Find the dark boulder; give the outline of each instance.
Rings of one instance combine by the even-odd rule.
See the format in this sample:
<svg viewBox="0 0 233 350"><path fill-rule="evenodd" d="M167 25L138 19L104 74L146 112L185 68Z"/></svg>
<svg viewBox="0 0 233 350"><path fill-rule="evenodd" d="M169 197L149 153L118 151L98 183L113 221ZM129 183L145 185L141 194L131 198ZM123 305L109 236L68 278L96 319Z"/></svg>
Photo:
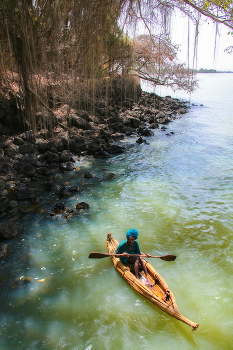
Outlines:
<svg viewBox="0 0 233 350"><path fill-rule="evenodd" d="M88 122L90 121L90 117L87 111L83 110L76 110L76 114L85 121Z"/></svg>
<svg viewBox="0 0 233 350"><path fill-rule="evenodd" d="M23 286L24 285L26 285L33 282L33 279L29 277L26 277L22 276L17 278L10 284L10 288L13 289L17 289Z"/></svg>
<svg viewBox="0 0 233 350"><path fill-rule="evenodd" d="M48 169L52 171L50 172L57 172L60 168L60 164L56 163L49 163L51 164L47 164Z"/></svg>
<svg viewBox="0 0 233 350"><path fill-rule="evenodd" d="M8 208L7 203L5 200L6 199L1 198L0 201L0 213L4 213L7 209Z"/></svg>
<svg viewBox="0 0 233 350"><path fill-rule="evenodd" d="M136 143L141 144L143 143L148 145L147 141L145 140L147 139L144 139L140 136L136 141Z"/></svg>
<svg viewBox="0 0 233 350"><path fill-rule="evenodd" d="M144 136L154 136L154 134L152 130L145 128L140 127L138 131L139 135Z"/></svg>
<svg viewBox="0 0 233 350"><path fill-rule="evenodd" d="M65 206L63 202L60 201L56 203L54 209L55 212L58 213L63 213L65 209Z"/></svg>
<svg viewBox="0 0 233 350"><path fill-rule="evenodd" d="M25 131L27 132L23 133L21 137L22 137L22 139L31 143L35 144L36 140L34 134L32 130L28 130L30 131Z"/></svg>
<svg viewBox="0 0 233 350"><path fill-rule="evenodd" d="M170 123L171 122L171 118L167 116L163 117L165 118L160 118L159 123L165 125Z"/></svg>
<svg viewBox="0 0 233 350"><path fill-rule="evenodd" d="M73 155L69 150L65 150L61 153L60 157L60 161L61 163L65 163L73 160Z"/></svg>
<svg viewBox="0 0 233 350"><path fill-rule="evenodd" d="M110 124L118 123L123 122L123 118L121 116L117 115L115 115L111 116L109 119L108 117L107 123Z"/></svg>
<svg viewBox="0 0 233 350"><path fill-rule="evenodd" d="M58 163L60 162L60 158L58 154L56 153L50 152L52 151L48 151L45 153L45 157L47 161L49 164L54 163Z"/></svg>
<svg viewBox="0 0 233 350"><path fill-rule="evenodd" d="M125 151L125 147L118 145L115 144L111 145L107 145L106 148L108 153L112 154L116 154L123 153Z"/></svg>
<svg viewBox="0 0 233 350"><path fill-rule="evenodd" d="M147 115L151 115L152 119L153 118L158 115L160 111L158 109L146 108L145 107L144 113Z"/></svg>
<svg viewBox="0 0 233 350"><path fill-rule="evenodd" d="M107 152L103 150L101 150L99 151L94 153L94 157L96 158L105 159L110 157L110 154Z"/></svg>
<svg viewBox="0 0 233 350"><path fill-rule="evenodd" d="M37 174L41 175L42 176L47 177L51 176L52 172L48 167L44 166L41 166L43 167L37 168L36 173Z"/></svg>
<svg viewBox="0 0 233 350"><path fill-rule="evenodd" d="M4 190L5 188L5 182L2 180L0 180L0 191Z"/></svg>
<svg viewBox="0 0 233 350"><path fill-rule="evenodd" d="M68 186L63 186L60 190L58 194L60 198L61 197L63 198L69 196L70 194L70 190Z"/></svg>
<svg viewBox="0 0 233 350"><path fill-rule="evenodd" d="M36 167L34 167L31 163L25 162L25 163L22 167L20 172L22 172L20 173L28 177L34 177L36 173Z"/></svg>
<svg viewBox="0 0 233 350"><path fill-rule="evenodd" d="M81 152L86 150L86 146L84 142L83 144L78 143L73 139L72 138L69 142L68 147L69 150L75 154L80 154Z"/></svg>
<svg viewBox="0 0 233 350"><path fill-rule="evenodd" d="M16 174L16 172L14 168L12 163L10 162L3 162L0 166L0 173L2 173L8 175L12 175Z"/></svg>
<svg viewBox="0 0 233 350"><path fill-rule="evenodd" d="M150 124L149 128L152 129L160 128L159 127L159 123L157 122L155 123Z"/></svg>
<svg viewBox="0 0 233 350"><path fill-rule="evenodd" d="M145 140L141 137L139 137L136 141L136 143L141 144L145 142Z"/></svg>
<svg viewBox="0 0 233 350"><path fill-rule="evenodd" d="M148 119L149 124L156 123L157 123L157 117L153 116L150 116L149 121Z"/></svg>
<svg viewBox="0 0 233 350"><path fill-rule="evenodd" d="M187 112L186 108L181 108L177 110L177 114L183 114L187 113Z"/></svg>
<svg viewBox="0 0 233 350"><path fill-rule="evenodd" d="M121 140L125 138L125 134L123 133L114 133L116 134L112 134L112 136L113 140L118 141L116 140Z"/></svg>
<svg viewBox="0 0 233 350"><path fill-rule="evenodd" d="M63 171L70 171L74 169L75 167L73 162L69 161L70 162L61 163L60 165L60 169Z"/></svg>
<svg viewBox="0 0 233 350"><path fill-rule="evenodd" d="M126 117L124 121L124 125L127 126L134 128L134 129L139 127L141 123L141 122L138 118L130 117Z"/></svg>
<svg viewBox="0 0 233 350"><path fill-rule="evenodd" d="M99 151L100 151L101 147L100 145L94 142L90 143L86 146L87 151L91 153L93 153Z"/></svg>
<svg viewBox="0 0 233 350"><path fill-rule="evenodd" d="M18 234L17 229L17 227L15 223L0 223L0 240L2 240L9 239L14 237Z"/></svg>
<svg viewBox="0 0 233 350"><path fill-rule="evenodd" d="M94 176L91 172L88 172L84 173L84 178L91 179L89 178L94 178Z"/></svg>
<svg viewBox="0 0 233 350"><path fill-rule="evenodd" d="M70 192L81 192L81 191L80 187L76 186L72 186L69 188Z"/></svg>
<svg viewBox="0 0 233 350"><path fill-rule="evenodd" d="M18 146L25 144L24 143L23 139L20 137L15 137L14 140L14 144Z"/></svg>
<svg viewBox="0 0 233 350"><path fill-rule="evenodd" d="M29 142L25 142L24 144L19 146L19 153L24 154L30 153L34 153L36 148L35 149L35 145Z"/></svg>
<svg viewBox="0 0 233 350"><path fill-rule="evenodd" d="M19 150L19 146L14 145L16 144L10 143L4 151L4 155L7 157L11 157L10 158L15 156L18 152Z"/></svg>
<svg viewBox="0 0 233 350"><path fill-rule="evenodd" d="M9 251L9 249L7 245L8 244L2 243L0 243L0 258L3 258L7 256Z"/></svg>
<svg viewBox="0 0 233 350"><path fill-rule="evenodd" d="M45 187L47 191L59 192L61 188L59 184L51 180L52 181L47 181L49 182L45 183Z"/></svg>
<svg viewBox="0 0 233 350"><path fill-rule="evenodd" d="M87 121L80 117L76 115L72 115L70 118L71 125L79 129L86 130L91 130L92 128L92 127Z"/></svg>
<svg viewBox="0 0 233 350"><path fill-rule="evenodd" d="M119 176L117 174L113 173L106 173L108 174L104 174L104 179L107 180L112 180L117 178Z"/></svg>
<svg viewBox="0 0 233 350"><path fill-rule="evenodd" d="M38 150L41 154L44 154L47 150L47 142L45 140L41 139L37 139L36 141L36 145Z"/></svg>
<svg viewBox="0 0 233 350"><path fill-rule="evenodd" d="M156 115L156 118L157 120L161 118L164 118L165 116L165 112L161 111Z"/></svg>
<svg viewBox="0 0 233 350"><path fill-rule="evenodd" d="M61 139L57 139L59 140L55 140L54 143L54 148L59 152L63 152L65 148L66 147L67 147L64 138L63 140Z"/></svg>
<svg viewBox="0 0 233 350"><path fill-rule="evenodd" d="M18 206L18 202L15 200L10 200L7 204L9 209L10 209L14 208Z"/></svg>
<svg viewBox="0 0 233 350"><path fill-rule="evenodd" d="M38 155L31 153L24 156L26 157L22 158L24 157L20 158L23 159L25 159L26 161L37 167L41 167L45 165L46 163L46 161L43 156L44 155L40 155L36 156Z"/></svg>
<svg viewBox="0 0 233 350"><path fill-rule="evenodd" d="M36 196L36 190L32 188L20 188L18 189L17 198L20 200L34 199Z"/></svg>
<svg viewBox="0 0 233 350"><path fill-rule="evenodd" d="M84 202L79 202L78 204L77 202L76 209L80 210L83 209L89 209L90 207L90 205L88 203Z"/></svg>

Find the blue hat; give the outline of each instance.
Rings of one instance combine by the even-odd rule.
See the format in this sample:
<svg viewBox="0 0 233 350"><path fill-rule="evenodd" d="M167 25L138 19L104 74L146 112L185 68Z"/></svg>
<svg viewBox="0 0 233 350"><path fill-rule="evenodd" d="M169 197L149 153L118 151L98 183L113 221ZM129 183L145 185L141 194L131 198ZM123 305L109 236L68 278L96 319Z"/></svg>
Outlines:
<svg viewBox="0 0 233 350"><path fill-rule="evenodd" d="M131 229L126 232L126 236L127 238L134 237L135 237L136 240L138 237L138 231L135 229Z"/></svg>

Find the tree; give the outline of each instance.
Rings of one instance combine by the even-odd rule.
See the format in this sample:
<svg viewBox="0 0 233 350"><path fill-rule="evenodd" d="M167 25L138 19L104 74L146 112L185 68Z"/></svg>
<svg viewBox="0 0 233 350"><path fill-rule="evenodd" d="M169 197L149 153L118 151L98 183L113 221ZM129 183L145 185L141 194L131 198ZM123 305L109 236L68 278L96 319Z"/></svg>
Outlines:
<svg viewBox="0 0 233 350"><path fill-rule="evenodd" d="M2 65L5 70L10 69L18 73L20 85L21 96L23 100L22 108L29 124L35 129L35 109L44 101L43 106L50 100L50 108L55 94L60 102L72 103L72 96L76 95L74 99L88 100L89 91L94 89L95 78L101 79L116 70L117 65L122 64L127 54L128 43L123 38L123 34L117 23L122 7L122 1L102 0L78 0L74 2L69 0L3 0L0 10L0 49L2 54Z"/></svg>
<svg viewBox="0 0 233 350"><path fill-rule="evenodd" d="M194 9L197 13L209 18L215 22L223 24L233 30L233 6L232 0L196 0L198 1L190 0L183 0L178 2L177 8L178 8L185 12L189 16L193 17L192 9Z"/></svg>
<svg viewBox="0 0 233 350"><path fill-rule="evenodd" d="M150 35L142 35L134 40L133 50L133 71L137 74L139 78L150 82L157 87L157 85L170 86L173 90L182 89L192 92L196 86L196 82L193 76L193 72L185 67L185 65L178 62L177 55L178 47L170 42L169 37L161 35L160 36Z"/></svg>
<svg viewBox="0 0 233 350"><path fill-rule="evenodd" d="M142 79L151 81L156 85L168 85L174 88L185 89L191 92L194 87L193 75L185 66L177 61L177 47L169 40L169 28L172 11L178 9L191 18L198 25L201 16L210 18L217 23L221 23L233 30L233 17L232 0L112 0L2 0L0 7L0 41L1 69L4 77L8 77L7 71L17 72L19 79L19 92L22 108L29 124L35 129L35 110L48 104L50 108L58 103L81 104L95 97L96 86L106 77L110 79L117 74L129 75L135 73ZM125 33L133 33L139 24L143 24L148 32L147 36L136 37Z"/></svg>

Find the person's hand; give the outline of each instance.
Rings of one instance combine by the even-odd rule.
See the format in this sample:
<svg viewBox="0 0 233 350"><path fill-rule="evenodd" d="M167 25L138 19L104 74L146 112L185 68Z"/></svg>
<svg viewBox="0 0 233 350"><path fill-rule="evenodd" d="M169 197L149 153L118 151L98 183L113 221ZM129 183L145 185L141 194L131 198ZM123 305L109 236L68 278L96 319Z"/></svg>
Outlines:
<svg viewBox="0 0 233 350"><path fill-rule="evenodd" d="M147 257L151 257L151 255L150 254L146 254Z"/></svg>
<svg viewBox="0 0 233 350"><path fill-rule="evenodd" d="M130 255L125 252L121 254L124 256L127 257Z"/></svg>

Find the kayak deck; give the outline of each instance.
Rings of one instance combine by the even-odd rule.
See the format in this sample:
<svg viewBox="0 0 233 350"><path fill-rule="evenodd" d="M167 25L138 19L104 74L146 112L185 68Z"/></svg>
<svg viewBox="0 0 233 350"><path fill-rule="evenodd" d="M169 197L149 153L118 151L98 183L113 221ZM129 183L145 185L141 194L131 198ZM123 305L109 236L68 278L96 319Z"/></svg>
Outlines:
<svg viewBox="0 0 233 350"><path fill-rule="evenodd" d="M198 324L193 322L182 315L178 310L175 298L172 292L163 278L159 274L153 266L143 259L145 264L147 268L149 278L153 285L152 287L147 285L145 282L145 277L144 272L140 272L140 279L137 279L135 275L129 266L123 264L120 259L114 256L111 256L114 266L124 279L138 292L162 310L171 316L191 326L193 330L197 330ZM119 243L116 239L111 236L111 233L108 233L107 240L106 242L109 253L115 253Z"/></svg>

